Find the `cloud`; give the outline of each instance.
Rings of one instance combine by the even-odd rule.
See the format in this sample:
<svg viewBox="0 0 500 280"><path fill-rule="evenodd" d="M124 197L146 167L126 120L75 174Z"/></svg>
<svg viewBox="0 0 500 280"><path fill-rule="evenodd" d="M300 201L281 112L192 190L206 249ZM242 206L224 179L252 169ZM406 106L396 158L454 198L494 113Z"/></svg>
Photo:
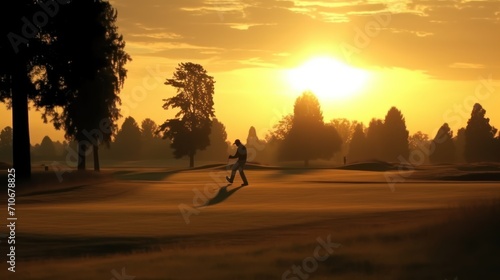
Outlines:
<svg viewBox="0 0 500 280"><path fill-rule="evenodd" d="M453 68L471 69L482 69L486 66L480 64L466 63L461 62L457 62L452 64L448 67Z"/></svg>
<svg viewBox="0 0 500 280"><path fill-rule="evenodd" d="M147 56L156 56L179 60L202 59L214 62L216 71L234 69L250 64L266 67L281 67L290 65L291 60L296 59L306 51L315 49L334 50L339 54L339 46L348 44L360 50L354 54L357 60L378 67L397 67L421 71L438 79L476 79L478 75L487 74L499 75L500 59L497 49L500 42L500 1L423 0L401 1L349 1L261 0L194 0L172 1L151 0L141 1L123 0L116 6L119 12L118 25L130 49ZM376 36L368 36L369 44L360 48L355 44L360 35L359 30L365 30L374 20L377 15L391 18L386 26L379 25L377 30L371 30ZM288 53L278 57L276 53Z"/></svg>

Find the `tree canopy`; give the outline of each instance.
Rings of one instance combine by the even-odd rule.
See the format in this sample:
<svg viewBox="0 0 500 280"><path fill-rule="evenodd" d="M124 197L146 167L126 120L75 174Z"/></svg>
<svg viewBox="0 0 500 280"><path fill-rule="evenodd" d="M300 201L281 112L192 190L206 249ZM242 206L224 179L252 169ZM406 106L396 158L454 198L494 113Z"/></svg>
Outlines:
<svg viewBox="0 0 500 280"><path fill-rule="evenodd" d="M210 143L209 137L211 130L212 118L215 117L213 96L215 82L213 77L208 75L207 72L201 65L188 62L179 64L171 79L167 79L165 84L176 88L177 94L173 97L164 100L165 102L163 106L165 110L178 108L180 110L176 114L174 119L168 119L159 127L159 131L163 132L163 137L173 140L171 144L175 158L180 158L184 156L188 156L190 160L189 166L194 168L194 157L197 151L205 149Z"/></svg>
<svg viewBox="0 0 500 280"><path fill-rule="evenodd" d="M300 160L304 161L304 165L308 166L310 160L319 159L330 159L336 152L340 150L341 142L340 136L333 126L326 126L323 120L323 116L318 99L312 92L305 92L295 100L294 112L292 124L289 132L284 140L281 152L281 159L286 160Z"/></svg>
<svg viewBox="0 0 500 280"><path fill-rule="evenodd" d="M486 111L480 104L476 103L473 107L470 118L465 129L465 158L467 162L493 161L497 157L493 151L496 151L495 142L495 138L497 131L497 129L489 124L489 118L486 118Z"/></svg>
<svg viewBox="0 0 500 280"><path fill-rule="evenodd" d="M142 134L138 124L133 117L127 117L124 121L120 129L116 135L114 143L112 145L112 150L114 150L115 157L119 159L128 160L135 160L139 159L140 154L142 146Z"/></svg>
<svg viewBox="0 0 500 280"><path fill-rule="evenodd" d="M53 33L56 38L51 46L58 54L56 60L64 63L59 63L56 75L63 81L67 90L62 97L51 95L44 98L47 104L57 104L63 108L61 115L55 110L45 110L45 118L50 117L56 128L64 128L66 139L78 141L78 169L85 169L85 159L88 146L92 146L94 150L94 168L98 171L98 146L103 143L109 145L112 136L116 131L116 122L120 116L117 105L121 102L118 95L124 83L127 71L124 66L132 58L124 51L125 43L116 26L117 12L108 1L95 1L75 0L61 8L61 15L56 18L56 27Z"/></svg>
<svg viewBox="0 0 500 280"><path fill-rule="evenodd" d="M220 122L217 118L213 118L211 125L211 130L209 136L209 140L210 144L205 149L200 151L198 155L200 159L223 162L226 161L228 152L228 145L226 128L224 124Z"/></svg>
<svg viewBox="0 0 500 280"><path fill-rule="evenodd" d="M83 0L42 2L38 1L22 0L1 4L0 13L0 75L0 101L7 102L8 107L12 109L14 148L14 166L20 178L28 178L31 174L30 144L28 114L28 100L32 101L35 108L42 111L44 121L52 121L57 129L64 128L68 139L85 140L92 142L109 142L115 120L120 116L115 106L119 101L116 95L123 82L126 72L123 66L129 58L124 51L124 41L116 31L116 12L108 1L89 1ZM109 123L99 133L95 133L105 118ZM79 157L79 167L84 167L84 157ZM88 145L77 145L82 149ZM62 113L57 109L62 108Z"/></svg>
<svg viewBox="0 0 500 280"><path fill-rule="evenodd" d="M436 135L432 141L435 150L431 153L429 157L432 163L450 163L455 161L456 151L455 145L453 141L453 133L451 129L447 123L444 123L439 129Z"/></svg>
<svg viewBox="0 0 500 280"><path fill-rule="evenodd" d="M13 164L16 171L16 177L22 179L31 177L30 141L28 111L28 100L34 101L35 106L40 107L38 102L43 89L42 85L47 82L47 76L39 74L47 67L46 62L47 50L50 40L46 40L49 36L46 28L41 28L32 22L34 13L39 10L38 1L25 0L17 1L2 1L0 7L0 102L5 102L12 111L13 145ZM45 25L49 23L44 21Z"/></svg>
<svg viewBox="0 0 500 280"><path fill-rule="evenodd" d="M362 123L358 123L355 128L351 138L351 140L349 144L349 151L347 157L348 160L352 162L356 162L358 161L365 160L368 152L367 149L367 142Z"/></svg>
<svg viewBox="0 0 500 280"><path fill-rule="evenodd" d="M376 159L381 160L384 156L383 150L384 140L384 124L382 120L373 118L370 122L366 132L366 141L367 147L366 152L365 159Z"/></svg>
<svg viewBox="0 0 500 280"><path fill-rule="evenodd" d="M400 110L393 106L388 112L385 118L384 123L384 132L382 148L383 152L383 156L382 159L395 162L400 160L400 157L407 159L409 155L409 144L408 140L409 136L409 133L406 127L405 119Z"/></svg>
<svg viewBox="0 0 500 280"><path fill-rule="evenodd" d="M0 131L0 158L4 160L11 161L12 161L12 148L13 142L12 133L13 135L12 128L8 126L6 127Z"/></svg>

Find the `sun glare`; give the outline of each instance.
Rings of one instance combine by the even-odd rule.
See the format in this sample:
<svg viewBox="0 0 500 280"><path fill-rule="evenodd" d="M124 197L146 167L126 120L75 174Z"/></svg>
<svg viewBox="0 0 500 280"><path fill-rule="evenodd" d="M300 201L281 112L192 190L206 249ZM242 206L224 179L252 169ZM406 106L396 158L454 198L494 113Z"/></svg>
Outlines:
<svg viewBox="0 0 500 280"><path fill-rule="evenodd" d="M312 91L317 97L324 100L348 98L360 92L369 80L370 76L369 72L364 70L358 69L350 66L330 57L317 57L311 59L299 67L289 70L287 74L287 78L292 87L296 90L300 92L308 90Z"/></svg>

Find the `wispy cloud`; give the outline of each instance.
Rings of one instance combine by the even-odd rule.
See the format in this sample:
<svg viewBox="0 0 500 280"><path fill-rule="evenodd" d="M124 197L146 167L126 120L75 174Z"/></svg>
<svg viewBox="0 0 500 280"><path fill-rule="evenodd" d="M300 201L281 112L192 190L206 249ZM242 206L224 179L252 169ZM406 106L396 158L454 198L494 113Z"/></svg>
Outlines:
<svg viewBox="0 0 500 280"><path fill-rule="evenodd" d="M500 24L500 1L491 0L477 1L448 0L442 1L427 0L357 1L257 0L196 0L174 1L148 0L142 1L122 0L117 6L119 13L119 27L131 49L142 55L165 56L170 59L188 60L194 57L218 60L219 66L227 69L241 67L240 61L254 65L281 66L286 65L290 59L307 49L318 47L334 49L343 42L351 42L356 35L356 28L363 28L376 14L389 13L391 22L359 56L361 60L379 67L396 67L422 71L440 79L475 79L479 73L499 73L500 57L497 50L500 39L499 31ZM288 56L276 56L275 53L288 53ZM459 64L466 60L467 65Z"/></svg>

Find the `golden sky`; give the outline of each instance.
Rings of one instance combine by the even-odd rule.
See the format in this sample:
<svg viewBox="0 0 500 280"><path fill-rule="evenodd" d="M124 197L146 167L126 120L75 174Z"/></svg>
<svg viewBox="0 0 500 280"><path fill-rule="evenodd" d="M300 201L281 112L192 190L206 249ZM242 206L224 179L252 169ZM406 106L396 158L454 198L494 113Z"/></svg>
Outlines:
<svg viewBox="0 0 500 280"><path fill-rule="evenodd" d="M126 50L134 61L126 65L130 73L121 94L123 116L132 115L139 123L146 118L151 118L159 124L175 114L162 109L163 99L175 95L175 89L162 84L171 76L179 62L200 63L215 79L215 114L226 125L229 141L238 138L245 139L251 125L255 126L260 138L285 114L292 112L294 100L304 89L311 88L319 96L326 122L336 117L361 121L367 124L372 117L383 118L391 106L397 106L404 115L411 135L419 130L432 136L444 122L448 122L454 131L466 125L474 102L482 103L493 126L500 127L500 1L421 0L403 1L367 1L227 0L121 0L111 2L118 11L118 26L127 44ZM40 142L44 135L48 135L54 140L62 140L64 133L53 129L51 124L44 125L38 112L32 111L30 117L32 144ZM11 124L11 112L0 106L0 129Z"/></svg>

